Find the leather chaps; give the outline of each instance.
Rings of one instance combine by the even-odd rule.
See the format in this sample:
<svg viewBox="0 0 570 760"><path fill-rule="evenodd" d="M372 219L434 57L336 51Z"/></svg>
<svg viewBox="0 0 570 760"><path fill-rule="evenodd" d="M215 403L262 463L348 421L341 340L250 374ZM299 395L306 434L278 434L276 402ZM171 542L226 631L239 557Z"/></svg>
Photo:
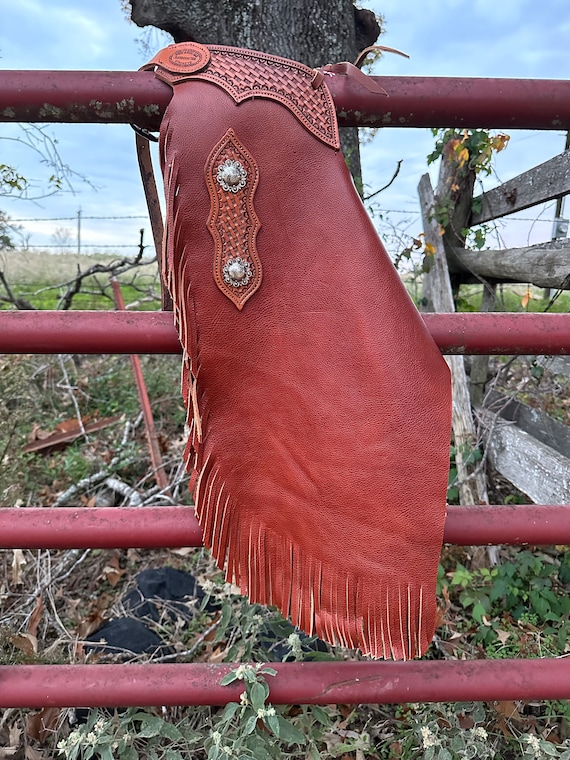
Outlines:
<svg viewBox="0 0 570 760"><path fill-rule="evenodd" d="M182 389L190 432L185 454L203 539L226 574L254 602L276 606L298 627L333 644L357 649L374 657L406 659L422 655L430 644L436 623L435 583L444 527L449 456L451 400L449 370L399 278L362 205L340 151L336 115L326 78L343 75L337 66L318 70L272 55L222 46L181 43L164 48L146 67L173 87L173 96L161 124L160 153L167 202L162 276L173 300L175 322L183 349Z"/></svg>

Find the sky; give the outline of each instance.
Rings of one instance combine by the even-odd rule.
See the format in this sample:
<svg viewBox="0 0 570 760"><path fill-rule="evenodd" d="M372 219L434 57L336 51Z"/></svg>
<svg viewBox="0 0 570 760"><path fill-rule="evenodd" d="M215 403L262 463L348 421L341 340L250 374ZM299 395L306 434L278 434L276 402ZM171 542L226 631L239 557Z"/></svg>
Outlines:
<svg viewBox="0 0 570 760"><path fill-rule="evenodd" d="M361 5L383 15L386 30L379 42L408 52L410 60L387 54L375 66L374 74L392 76L449 76L565 79L569 77L570 7L568 0L394 0L364 0ZM135 252L141 227L145 229L145 242L151 244L151 235L135 157L133 131L126 125L71 125L48 125L44 131L55 144L61 159L75 174L64 191L48 197L30 200L0 196L0 208L14 219L36 220L21 222L23 238L30 247L77 245L77 215L81 210L81 251L113 250L104 246L126 246L124 253ZM170 42L168 35L154 31L150 36L128 21L119 0L0 0L0 69L137 70L154 52ZM375 220L392 254L407 235L416 236L422 231L416 185L428 168L426 158L435 143L429 130L387 128L378 131L373 140L362 147L364 182L369 193L389 182L399 161L402 167L394 183L376 198ZM484 182L487 189L563 151L565 133L512 131L508 149L497 157L496 174ZM40 188L52 171L40 162L38 152L20 141L38 138L35 131L24 133L19 126L0 124L0 163L10 164ZM500 224L498 234L503 245L523 245L550 239L554 204L545 208L528 210ZM437 167L431 167L432 181L436 181ZM88 217L132 217L117 219L92 219Z"/></svg>

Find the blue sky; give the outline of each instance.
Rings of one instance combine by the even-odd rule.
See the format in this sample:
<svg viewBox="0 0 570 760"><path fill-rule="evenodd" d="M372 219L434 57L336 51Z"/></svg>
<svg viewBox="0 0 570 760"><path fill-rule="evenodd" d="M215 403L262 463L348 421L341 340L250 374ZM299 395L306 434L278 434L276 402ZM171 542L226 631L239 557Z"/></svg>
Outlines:
<svg viewBox="0 0 570 760"><path fill-rule="evenodd" d="M375 73L390 75L569 78L570 6L567 0L501 0L376 0L361 4L384 15L387 30L380 42L408 52L410 60L388 55L377 65ZM138 216L146 213L138 176L130 127L122 125L50 125L46 131L55 138L62 160L96 187L75 179L72 191L33 201L0 197L0 207L15 218L75 217L80 207L82 214L82 246L86 251L113 244L137 245L139 228L144 226L146 241L150 244L150 227L145 218L111 221L86 219L90 216ZM148 57L139 44L144 32L127 21L118 0L50 0L49 4L38 0L0 0L0 69L136 70ZM421 230L416 191L418 181L427 168L426 157L434 145L428 130L384 129L362 150L365 181L371 190L386 184L400 159L404 162L394 184L378 198L385 221L380 227L391 243L390 230L417 235ZM565 135L561 132L511 132L510 147L497 159L497 176L503 181L563 150ZM501 235L507 244L522 244L549 239L552 204L541 212L539 222L513 221L502 224ZM50 170L40 165L34 152L12 140L0 140L0 163L13 164L24 176L40 181ZM74 221L24 222L31 246L53 243L55 229L66 228L72 243L77 229ZM156 33L149 40L153 51L168 43L168 36ZM0 124L0 137L16 138L21 134L14 127ZM528 220L539 213L527 211L519 215ZM487 181L488 188L499 181L496 176Z"/></svg>

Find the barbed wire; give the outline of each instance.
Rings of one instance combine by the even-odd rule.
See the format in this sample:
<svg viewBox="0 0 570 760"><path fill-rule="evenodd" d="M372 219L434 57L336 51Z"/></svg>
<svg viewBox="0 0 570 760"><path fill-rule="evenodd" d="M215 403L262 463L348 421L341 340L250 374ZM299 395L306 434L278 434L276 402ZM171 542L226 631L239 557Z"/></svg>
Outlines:
<svg viewBox="0 0 570 760"><path fill-rule="evenodd" d="M70 217L33 218L29 218L9 219L10 223L31 222L68 221L77 221L77 215ZM135 215L113 216L88 216L81 214L81 220L112 220L135 219L147 219L148 215Z"/></svg>
<svg viewBox="0 0 570 760"><path fill-rule="evenodd" d="M10 223L33 222L70 221L77 221L77 215L70 217L32 218L27 218L9 219ZM147 215L100 216L88 215L81 215L81 220L113 220L136 219L148 219ZM502 222L518 222L522 221L552 224L552 219L539 219L531 217L503 217ZM415 210L397 209L386 209L380 208L378 213L393 213L420 216L420 211Z"/></svg>
<svg viewBox="0 0 570 760"><path fill-rule="evenodd" d="M114 249L121 248L133 248L137 249L141 247L136 244L86 244L82 245L82 249L87 248L96 250L104 248L110 248ZM70 244L46 244L28 245L26 250L54 248L58 249L69 248L77 249L77 243L72 243ZM144 248L149 247L145 245ZM151 243L150 247L153 247Z"/></svg>

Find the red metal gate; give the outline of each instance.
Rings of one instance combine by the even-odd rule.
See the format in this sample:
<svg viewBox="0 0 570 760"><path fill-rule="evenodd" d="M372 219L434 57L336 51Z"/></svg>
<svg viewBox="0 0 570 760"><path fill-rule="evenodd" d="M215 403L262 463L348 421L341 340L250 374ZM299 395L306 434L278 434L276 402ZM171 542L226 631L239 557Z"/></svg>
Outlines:
<svg viewBox="0 0 570 760"><path fill-rule="evenodd" d="M304 703L373 703L570 698L570 658L530 660L285 663L276 666L277 676L271 680L270 700L275 704ZM390 97L390 114L378 110L377 99L341 77L335 77L331 87L343 126L445 126L499 128L570 129L570 81L378 77ZM236 666L197 663L169 665L0 665L0 707L74 706L219 705L238 699L243 686L220 687L221 677ZM157 128L171 91L149 72L9 72L0 72L0 121L122 122ZM0 508L0 548L159 547L201 545L201 531L188 506L102 509L45 508L33 509ZM176 353L180 349L170 313L43 312L0 312L0 353ZM570 314L425 314L425 322L444 354L570 354ZM444 540L460 545L489 544L570 544L570 505L449 506Z"/></svg>

